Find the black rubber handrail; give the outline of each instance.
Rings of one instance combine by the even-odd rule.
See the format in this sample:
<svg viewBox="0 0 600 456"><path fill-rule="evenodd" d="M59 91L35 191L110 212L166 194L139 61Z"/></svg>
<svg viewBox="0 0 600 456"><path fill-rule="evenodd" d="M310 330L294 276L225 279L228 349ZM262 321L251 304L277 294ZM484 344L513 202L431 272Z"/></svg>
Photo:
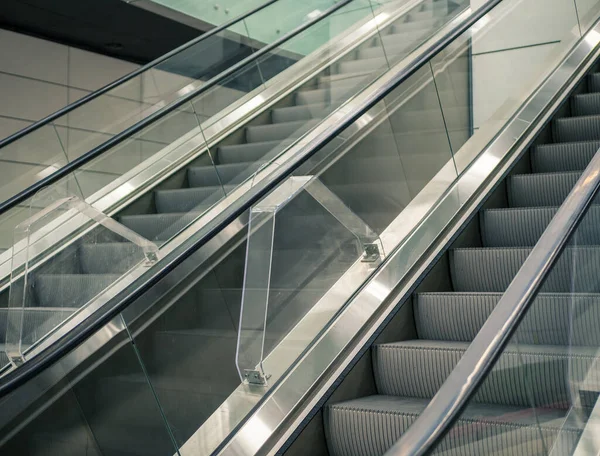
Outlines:
<svg viewBox="0 0 600 456"><path fill-rule="evenodd" d="M321 135L307 142L303 152L290 160L292 163L269 176L266 183L259 183L248 192L252 194L245 199L244 203L236 207L228 206L211 222L187 240L176 250L160 261L161 268L152 268L135 283L116 295L100 309L52 345L33 358L0 379L0 398L4 397L37 375L81 344L108 323L170 273L197 250L214 238L217 234L263 198L297 169L400 85L412 76L448 45L503 0L490 0L470 15L468 19L455 26L434 43L419 48L420 53L410 60L382 87L374 91L360 103L355 111L344 114L337 123L329 128Z"/></svg>
<svg viewBox="0 0 600 456"><path fill-rule="evenodd" d="M0 150L25 136L47 125L57 119L69 113L80 106L89 102L117 87L129 81L174 56L239 22L280 0L268 0L268 1L246 12L182 45L128 74L85 96L38 121L1 140L0 141Z"/></svg>
<svg viewBox="0 0 600 456"><path fill-rule="evenodd" d="M159 120L186 103L205 92L248 64L253 62L290 39L296 36L351 2L354 0L341 0L318 16L306 22L277 40L238 62L208 81L196 90L190 92L168 105L152 113L139 122L115 135L105 142L67 164L51 174L33 184L26 189L14 195L0 204L0 215L22 203L29 198L33 196L44 187L52 184L91 161L110 149L128 139L151 124Z"/></svg>

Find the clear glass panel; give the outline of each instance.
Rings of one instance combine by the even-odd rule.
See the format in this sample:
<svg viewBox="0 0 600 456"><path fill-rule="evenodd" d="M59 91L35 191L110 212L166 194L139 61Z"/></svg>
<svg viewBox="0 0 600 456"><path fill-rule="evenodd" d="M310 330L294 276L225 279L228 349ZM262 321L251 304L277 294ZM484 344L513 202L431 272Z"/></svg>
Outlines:
<svg viewBox="0 0 600 456"><path fill-rule="evenodd" d="M219 84L212 87L193 99L191 103L193 111L197 117L198 121L204 130L208 129L212 124L219 121L225 113L238 106L243 102L248 94L253 91L264 87L264 79L256 62L251 62L234 73L222 79Z"/></svg>
<svg viewBox="0 0 600 456"><path fill-rule="evenodd" d="M225 229L225 251L209 262L203 249L194 253L154 287L125 310L123 314L145 366L146 371L181 454L187 456L211 454L223 441L260 397L259 391L247 395L235 390L241 385L235 362L237 331L239 321L245 245L242 228L237 221Z"/></svg>
<svg viewBox="0 0 600 456"><path fill-rule="evenodd" d="M148 379L136 348L126 331L122 318L118 316L91 338L92 341L105 339L106 334L114 334L107 351L86 347L79 347L68 357L53 365L0 401L3 412L0 424L4 437L0 447L3 454L26 455L72 455L109 456L135 455L172 456L177 453L170 430L164 419L162 410L156 399L153 386ZM85 359L94 361L90 364L78 362ZM25 417L20 414L24 409L28 410Z"/></svg>
<svg viewBox="0 0 600 456"><path fill-rule="evenodd" d="M499 127L515 114L527 98L550 73L581 36L577 4L576 0L557 0L550 9L545 1L534 0L515 0L503 2L481 19L451 45L435 57L432 62L443 111L455 154L467 143L478 146L465 149L458 162L459 173L472 162L474 151L492 140ZM485 2L479 0L470 2L472 7L479 7Z"/></svg>
<svg viewBox="0 0 600 456"><path fill-rule="evenodd" d="M6 340L6 352L15 365L22 362L28 349L82 308L89 301L110 285L123 274L142 261L149 266L158 260L158 247L131 230L105 215L75 196L64 196L54 192L42 191L31 203L30 213L34 214L16 227L14 233L10 289L7 313ZM81 234L75 243L57 250L56 239L68 224L74 224Z"/></svg>
<svg viewBox="0 0 600 456"><path fill-rule="evenodd" d="M279 0L272 5L253 15L245 19L244 22L248 35L254 40L260 43L269 44L274 42L279 39L287 33L302 24L316 18L325 11L335 5L336 1L332 0L316 0L308 2L298 2L291 0ZM283 47L288 50L296 52L303 56L308 54L299 49L291 47L289 43L284 43ZM264 24L269 24L268 28ZM349 22L347 26L352 25Z"/></svg>
<svg viewBox="0 0 600 456"><path fill-rule="evenodd" d="M265 45L257 37L248 35L246 23L240 20L232 26L194 44L139 75L125 82L57 119L53 123L22 138L0 152L0 158L7 173L0 191L5 199L21 191L58 168L72 161L185 95L198 90L208 81L249 56ZM158 144L168 145L198 126L194 114L202 121L218 112L213 107L195 112L189 104L162 121L163 126L167 121L170 134L147 140L151 144L141 153L137 152L140 146L131 144L131 149L120 148L122 156L118 161L121 173L133 168L144 158L161 149ZM282 35L303 23L311 10L309 4L281 0L255 14L269 15L272 9L284 6L295 14L278 15L286 21L280 25ZM224 81L220 86L219 99L223 107L234 100L228 92L249 90L242 85L236 85L242 78L235 81ZM72 103L87 95L86 91L69 88L68 101ZM108 176L103 176L102 182L110 181ZM327 8L334 2L328 0Z"/></svg>
<svg viewBox="0 0 600 456"><path fill-rule="evenodd" d="M5 201L29 186L58 170L69 162L63 139L54 125L47 125L29 134L25 139L11 144L0 150L1 175L0 184L0 200Z"/></svg>
<svg viewBox="0 0 600 456"><path fill-rule="evenodd" d="M383 52L389 66L395 65L417 48L425 41L430 38L449 21L469 6L469 2L465 0L453 2L425 1L418 5L411 8L397 19L381 28L380 36L375 41L363 44L359 49L359 58L380 59L379 52ZM386 11L390 6L401 7L402 3L394 2L387 2L381 10ZM372 65L377 61L373 60Z"/></svg>
<svg viewBox="0 0 600 456"><path fill-rule="evenodd" d="M600 448L598 438L598 419L600 392L600 374L598 360L600 349L600 284L598 273L600 234L597 221L599 206L592 205L547 276L513 336L482 384L445 438L437 445L437 451L446 451L467 445L479 454L493 452L494 448L513 448L514 454L562 454L596 454ZM482 305L481 324L491 312L501 293L518 272L531 250L536 237L540 236L556 211L557 207L530 207L528 219L543 219L544 223L528 233L532 241L521 240L521 246L510 249L497 249L496 257L489 262L488 268L506 266L494 278L476 277L471 282L496 284L496 288L487 297L488 305ZM491 241L499 245L523 231L525 217L517 216L504 235ZM519 209L497 209L495 213L511 211L515 214ZM465 320L472 320L475 316L465 316ZM460 327L467 326L469 322L463 322Z"/></svg>
<svg viewBox="0 0 600 456"><path fill-rule="evenodd" d="M352 98L389 69L389 60L394 63L432 34L449 18L461 11L460 5L454 5L450 10L437 8L437 4L429 2L408 9L401 3L383 5L352 2L289 41L285 45L256 60L258 67L267 87L282 83L287 69L293 69L298 63L289 49L302 48L306 52L322 52L324 62L328 62L319 73L271 110L270 120L256 119L245 130L245 142L248 146L235 149L248 154L248 158L240 158L252 165L235 177L239 181L243 177L248 177L287 149L328 115ZM332 55L318 48L322 42L332 41L337 35L341 41L347 36L342 32L349 23L350 16L355 25L370 30L370 37L357 47L340 55ZM386 51L384 43L392 43L399 40L406 45L400 50L393 47ZM220 124L209 120L203 126L205 132ZM219 149L215 154L217 165L221 162ZM423 20L422 14L434 16ZM248 104L259 100L260 94ZM415 28L419 34L411 33Z"/></svg>
<svg viewBox="0 0 600 456"><path fill-rule="evenodd" d="M596 21L600 13L600 2L597 0L575 0L575 4L577 11L580 27L580 31L582 34L589 30Z"/></svg>
<svg viewBox="0 0 600 456"><path fill-rule="evenodd" d="M195 98L109 150L73 173L71 191L92 204L100 200L113 202L115 195L125 196L135 192L139 182L146 183L157 170L169 169L187 154L198 153L193 165L201 167L201 179L171 177L167 188L194 187L194 195L182 204L162 204L165 199L161 198L146 206L150 213L169 212L170 222L158 233L152 233L151 239L166 241L306 133L322 119L361 90L389 68L381 43L394 37L400 26L413 27L415 14L438 14L430 1L416 8L397 10L403 3L382 5L366 2L352 2L293 38L285 45L275 49L223 79ZM45 134L53 134L62 149L51 153L50 158L60 154L56 160L44 160L50 164L33 168L33 178L24 177L28 184L111 139L116 134L179 97L202 88L202 83L216 71L209 62L198 55L223 47L232 50L229 66L252 53L248 37L225 31L171 58L140 76L140 81L133 80L56 121ZM248 117L248 109L263 101L261 91L281 82L285 72L301 62L304 53L316 51L325 43L359 26L373 27L372 36L362 45L376 63L370 66L354 68L366 60L354 60L361 51L351 50L344 56L324 54L324 69L295 94L278 103L270 112L251 119L247 128L241 129L208 150L206 142L217 136L225 123ZM327 3L318 8L311 4L292 7L298 25L316 17L332 4ZM426 29L432 33L441 22L425 20ZM236 36L239 44L225 46L212 41L219 39L232 41ZM20 211L15 210L6 218L18 221ZM251 19L247 30L260 29ZM12 146L27 146L25 138ZM7 187L7 195L15 190L11 182ZM391 12L399 18L390 22ZM332 57L339 60L327 65ZM415 47L419 40L410 41ZM45 136L44 143L52 143ZM291 48L303 49L302 53Z"/></svg>
<svg viewBox="0 0 600 456"><path fill-rule="evenodd" d="M199 150L206 150L205 141L198 124L192 105L189 103L172 112L104 153L94 160L80 167L73 173L79 183L83 197L87 199L95 195L90 201L96 201L103 195L109 193L111 189L143 172L148 173L148 168L174 149L173 143L182 144L186 143ZM87 143L98 140L102 142L106 139L87 135Z"/></svg>
<svg viewBox="0 0 600 456"><path fill-rule="evenodd" d="M268 382L269 375L277 377L307 348L363 282L370 276L387 250L410 232L417 222L412 215L403 216L403 212L423 216L457 176L447 133L430 67L426 66L330 143L251 210L237 359L240 376L252 383ZM373 252L373 262L368 261Z"/></svg>
<svg viewBox="0 0 600 456"><path fill-rule="evenodd" d="M250 211L242 304L236 363L242 380L250 383L265 384L270 374L264 370L263 361L287 333L306 313L302 308L316 302L349 266L360 260L375 268L384 257L383 246L378 235L337 196L318 179L312 176L294 176L281 185Z"/></svg>

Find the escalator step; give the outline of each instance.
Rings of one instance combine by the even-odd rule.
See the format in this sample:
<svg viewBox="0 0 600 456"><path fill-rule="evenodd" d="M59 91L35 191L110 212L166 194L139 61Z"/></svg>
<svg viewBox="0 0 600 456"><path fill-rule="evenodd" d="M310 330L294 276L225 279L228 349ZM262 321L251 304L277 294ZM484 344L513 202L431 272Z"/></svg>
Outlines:
<svg viewBox="0 0 600 456"><path fill-rule="evenodd" d="M130 242L116 242L112 243L107 243L85 244L78 248L81 269L84 274L113 274L124 273L144 259L143 251L141 247Z"/></svg>
<svg viewBox="0 0 600 456"><path fill-rule="evenodd" d="M246 163L246 162L212 166L190 167L187 171L189 187L196 187L213 186L222 184L231 185L238 185L251 175L266 163L262 161L258 161L253 163Z"/></svg>
<svg viewBox="0 0 600 456"><path fill-rule="evenodd" d="M565 413L559 410L547 409L537 409L509 406L470 404L462 413L454 426L459 432L454 432L444 439L436 449L436 453L463 456L501 454L525 454L533 456L547 455L547 448L553 444L557 454L571 454L573 449L582 431L574 427L565 426ZM429 399L395 397L382 395L365 397L327 406L325 410L325 428L330 456L380 456L397 441L428 405Z"/></svg>
<svg viewBox="0 0 600 456"><path fill-rule="evenodd" d="M600 92L600 73L593 73L589 75L588 76L588 88L590 92Z"/></svg>
<svg viewBox="0 0 600 456"><path fill-rule="evenodd" d="M466 248L450 250L450 269L454 290L460 292L504 292L530 253L531 248ZM600 292L600 284L597 273L600 268L600 246L566 247L547 277L541 289L542 292L564 292L595 293Z"/></svg>
<svg viewBox="0 0 600 456"><path fill-rule="evenodd" d="M568 117L555 119L552 123L553 138L557 142L568 142L581 141L596 140L600 139L600 115L590 115L592 116Z"/></svg>
<svg viewBox="0 0 600 456"><path fill-rule="evenodd" d="M156 208L159 213L183 213L191 211L198 213L203 212L222 199L235 188L234 184L225 186L197 187L167 190L161 190L155 191L155 200Z"/></svg>
<svg viewBox="0 0 600 456"><path fill-rule="evenodd" d="M596 331L600 324L600 295L593 294L551 293L543 293L538 295L515 333L515 339L524 344L591 346L600 345L600 331ZM458 341L469 342L473 340L502 296L502 293L425 293L416 295L414 301L416 330L419 338L442 341Z"/></svg>
<svg viewBox="0 0 600 456"><path fill-rule="evenodd" d="M545 407L562 409L566 407L570 396L570 382L591 381L597 370L589 370L596 358L595 348L541 345L527 345L520 343L516 346L508 345L472 400L480 403L526 407L532 403ZM468 347L470 342L419 340L410 340L373 346L373 360L375 379L379 394L408 397L432 398L450 374ZM528 387L523 381L524 374L529 377Z"/></svg>
<svg viewBox="0 0 600 456"><path fill-rule="evenodd" d="M440 21L440 18L427 18L419 20L411 20L404 17L399 20L394 22L392 28L390 29L390 33L411 32L415 32L425 30L431 30L436 28Z"/></svg>
<svg viewBox="0 0 600 456"><path fill-rule="evenodd" d="M555 173L548 173L517 175L509 176L507 180L507 192L509 205L513 207L556 206L561 205L581 175L581 172L559 172Z"/></svg>
<svg viewBox="0 0 600 456"><path fill-rule="evenodd" d="M388 62L385 57L381 56L382 57L347 61L339 62L336 74L353 74L367 71L371 72L380 69L388 68ZM312 101L306 101L306 98L297 98L297 103L310 103L321 102L325 100L325 96L321 94L319 97L309 99ZM344 94L342 93L336 95L339 96L338 97Z"/></svg>
<svg viewBox="0 0 600 456"><path fill-rule="evenodd" d="M202 213L191 213L183 213L169 214L165 213L161 214L148 214L121 216L120 222L147 239L153 241L165 241L169 239L195 220Z"/></svg>
<svg viewBox="0 0 600 456"><path fill-rule="evenodd" d="M495 209L485 210L480 213L480 226L483 245L487 247L523 247L535 245L557 211L559 207L535 207L537 208ZM592 206L584 217L577 230L577 238L571 241L581 245L600 245L600 206Z"/></svg>
<svg viewBox="0 0 600 456"><path fill-rule="evenodd" d="M598 149L600 149L600 141L584 141L580 142L573 142L554 144L547 144L533 147L531 151L531 158L532 172L537 173L563 172L565 171L583 171L587 166Z"/></svg>
<svg viewBox="0 0 600 456"><path fill-rule="evenodd" d="M250 143L260 143L285 140L289 138L298 138L307 131L318 123L318 119L313 119L313 120L289 122L275 124L271 124L247 127L246 130L246 140Z"/></svg>
<svg viewBox="0 0 600 456"><path fill-rule="evenodd" d="M219 165L226 164L255 162L261 160L267 160L283 150L293 142L293 140L284 140L282 141L273 141L230 145L224 146L220 146L217 151L217 159Z"/></svg>
<svg viewBox="0 0 600 456"><path fill-rule="evenodd" d="M600 114L600 93L588 93L586 94L581 94L575 95L570 98L571 102L571 110L573 116L581 116L596 115Z"/></svg>
<svg viewBox="0 0 600 456"><path fill-rule="evenodd" d="M36 276L35 275L33 287L37 302L40 307L73 308L77 308L81 307L106 288L120 278L120 275L106 274L91 274L85 275L63 274L41 274Z"/></svg>
<svg viewBox="0 0 600 456"><path fill-rule="evenodd" d="M293 122L310 120L322 116L326 105L324 104L316 104L314 105L303 105L280 108L272 110L272 122L275 124L279 124L287 122Z"/></svg>

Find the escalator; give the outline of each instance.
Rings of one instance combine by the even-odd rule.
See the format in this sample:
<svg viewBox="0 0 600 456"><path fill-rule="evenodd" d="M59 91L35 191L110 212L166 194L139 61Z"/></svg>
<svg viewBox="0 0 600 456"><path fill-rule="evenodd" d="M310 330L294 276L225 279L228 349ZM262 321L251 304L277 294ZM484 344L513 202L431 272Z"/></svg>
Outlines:
<svg viewBox="0 0 600 456"><path fill-rule="evenodd" d="M180 164L166 155L162 164L169 173L150 176L140 192L131 198L111 202L111 206L119 209L113 215L124 227L161 246L272 161L319 122L380 74L394 62L399 60L462 10L459 3L438 0L384 5L381 29L370 27L364 36L358 35L357 46L335 57L335 63L321 62L316 74L297 88L245 114L244 122L204 151L196 145L207 142L206 126L188 142L197 146ZM143 257L141 249L128 239L102 228L62 253L28 279L27 308L24 325L23 338L30 345L44 336L140 262ZM125 146L119 144L52 185L50 196L36 194L11 210L17 214L5 214L6 220L31 214L30 208L46 207L62 197L76 196L88 200L104 189L96 184L95 173L113 167L127 169L138 156L129 157L129 145L158 131L168 138L187 131L172 125L176 122L186 123L185 109L179 108L174 114L160 119L125 142ZM321 34L335 23L330 15L354 13L355 17L370 19L373 14L371 7L348 2L335 6L291 33L288 39L268 53L241 61L242 65L224 72L217 87L208 91L201 85L190 102L198 116L207 96L222 96L232 103L239 102L239 93L232 97L226 89L248 83L251 96L256 85L253 79L258 74L276 76L286 68L277 68L282 47L302 44L315 33ZM160 64L164 67L179 64L190 51L199 52L192 47ZM120 195L130 185L126 182L112 192ZM84 191L81 182L91 178L91 189ZM7 270L12 260L8 250L4 264ZM99 198L112 199L108 192ZM83 115L91 110L82 105ZM200 42L202 50L211 45ZM137 171L132 180L145 172ZM245 104L238 109L246 110Z"/></svg>
<svg viewBox="0 0 600 456"><path fill-rule="evenodd" d="M241 382L234 360L237 346L237 322L242 291L245 233L239 232L221 246L209 266L203 253L189 259L193 273L174 273L175 281L141 315L133 311L135 303L105 326L112 337L83 356L65 368L62 362L41 374L47 378L5 397L1 427L3 451L19 454L175 454L201 426L208 426ZM459 3L442 1L402 4L395 17L387 4L385 29L371 28L346 55L335 55L335 64L324 63L315 75L281 99L254 110L234 132L210 148L210 153L191 155L178 168L160 176L132 200L114 204L113 218L133 233L162 246L255 173L371 81L462 11ZM52 253L38 261L28 236L22 266L15 252L10 260L12 279L3 286L2 298L8 322L4 336L8 340L16 330L18 340L12 342L22 359L2 357L5 379L30 367L40 344L52 344L52 351L65 340L56 330L76 329L73 318L84 318L91 302L115 297L105 290L137 269L147 269L139 239L129 233L110 229L113 223L77 225L62 242L45 246ZM306 311L360 256L352 236L331 217L325 219L313 202L298 198L288 210L293 216L288 222L292 236L277 240L277 261L289 266L271 281L276 299L271 304L271 335L267 339L273 349ZM27 234L59 222L68 213L60 204L72 195L58 185L41 192L15 208L29 214L42 208L42 218L24 226ZM378 207L366 204L378 191L369 181L352 186L338 185L348 198L355 193L357 203L373 213L371 224L383 226L388 215L380 216L388 205L400 210L401 202L393 198ZM83 181L94 169L93 159L74 169L74 181ZM85 207L78 215L94 214L88 222L106 219L92 207ZM100 164L119 156L120 147L98 156ZM217 443L205 443L207 453L216 449L222 436L212 429ZM295 231L303 230L308 241L298 244ZM233 430L239 421L233 420L220 431ZM135 346L128 345L129 330L137 339ZM290 288L293 283L308 290L300 293ZM138 358L145 357L148 363L139 370ZM245 67L231 79L249 74ZM78 195L83 199L99 189ZM437 99L428 97L426 103L430 106ZM151 389L146 378L153 376Z"/></svg>
<svg viewBox="0 0 600 456"><path fill-rule="evenodd" d="M0 376L0 446L6 454L127 455L276 454L383 455L428 406L472 342L582 172L600 147L600 74L596 10L588 26L578 15L543 66L530 65L535 85L518 85L514 114L474 121L478 79L471 57L480 37L487 38L523 17L526 5L551 25L567 19L549 11L545 17L530 0L497 2L464 12L457 3L438 0L415 6L347 54L244 122L209 148L211 153L193 157L112 214L123 226L160 246L157 257L143 264L145 252L128 232L87 225L43 262L13 279L2 299L22 302L20 343L25 355ZM576 246L570 244L517 332L520 347L509 347L435 452L456 454L572 454L586 422L569 419L576 404L590 414L596 397L590 393L574 404L569 377L583 377L595 359L598 289L589 286L597 269L595 205L581 224ZM210 240L201 227L177 247L170 247L199 218L225 201L232 215ZM289 169L277 161L288 145L310 138ZM251 185L245 207L229 200L250 177ZM587 308L584 318L573 328L570 314L573 299ZM259 172L272 164L279 174L264 186ZM535 116L524 121L522 105L536 107ZM539 103L549 86L557 93L553 99ZM89 316L69 328L70 320L88 311ZM110 288L124 277L131 279L121 290ZM576 69L564 70L574 57L581 58ZM435 225L448 200L455 204ZM500 143L501 154L490 156L489 149ZM352 317L361 324L345 325Z"/></svg>
<svg viewBox="0 0 600 456"><path fill-rule="evenodd" d="M529 150L466 229L468 236L450 249L434 273L440 283L435 292L424 289L411 296L415 327L405 329L398 340L374 345L371 349L376 394L328 405L324 412L328 448L331 455L382 455L408 428L426 407L476 336L563 202L600 147L600 105L598 64L595 65L547 128L548 134ZM575 245L567 246L514 336L520 344L507 347L454 426L461 431L446 438L435 450L446 454L548 454L551 447L558 454L572 454L584 428L573 425L564 429L568 413L573 405L569 383L574 378L583 378L597 358L600 299L597 276L599 256L598 207L592 206L579 226ZM590 413L593 402L579 405ZM373 431L355 434L357 428ZM571 316L572 311L586 316Z"/></svg>

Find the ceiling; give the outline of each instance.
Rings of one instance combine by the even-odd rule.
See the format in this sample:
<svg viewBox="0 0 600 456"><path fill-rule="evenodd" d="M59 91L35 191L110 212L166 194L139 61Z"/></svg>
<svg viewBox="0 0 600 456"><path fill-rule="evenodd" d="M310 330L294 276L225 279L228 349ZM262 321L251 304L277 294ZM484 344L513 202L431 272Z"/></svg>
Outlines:
<svg viewBox="0 0 600 456"><path fill-rule="evenodd" d="M196 29L146 10L126 3L122 0L0 0L0 27L32 35L138 63L145 63L158 57L199 35L200 31Z"/></svg>

